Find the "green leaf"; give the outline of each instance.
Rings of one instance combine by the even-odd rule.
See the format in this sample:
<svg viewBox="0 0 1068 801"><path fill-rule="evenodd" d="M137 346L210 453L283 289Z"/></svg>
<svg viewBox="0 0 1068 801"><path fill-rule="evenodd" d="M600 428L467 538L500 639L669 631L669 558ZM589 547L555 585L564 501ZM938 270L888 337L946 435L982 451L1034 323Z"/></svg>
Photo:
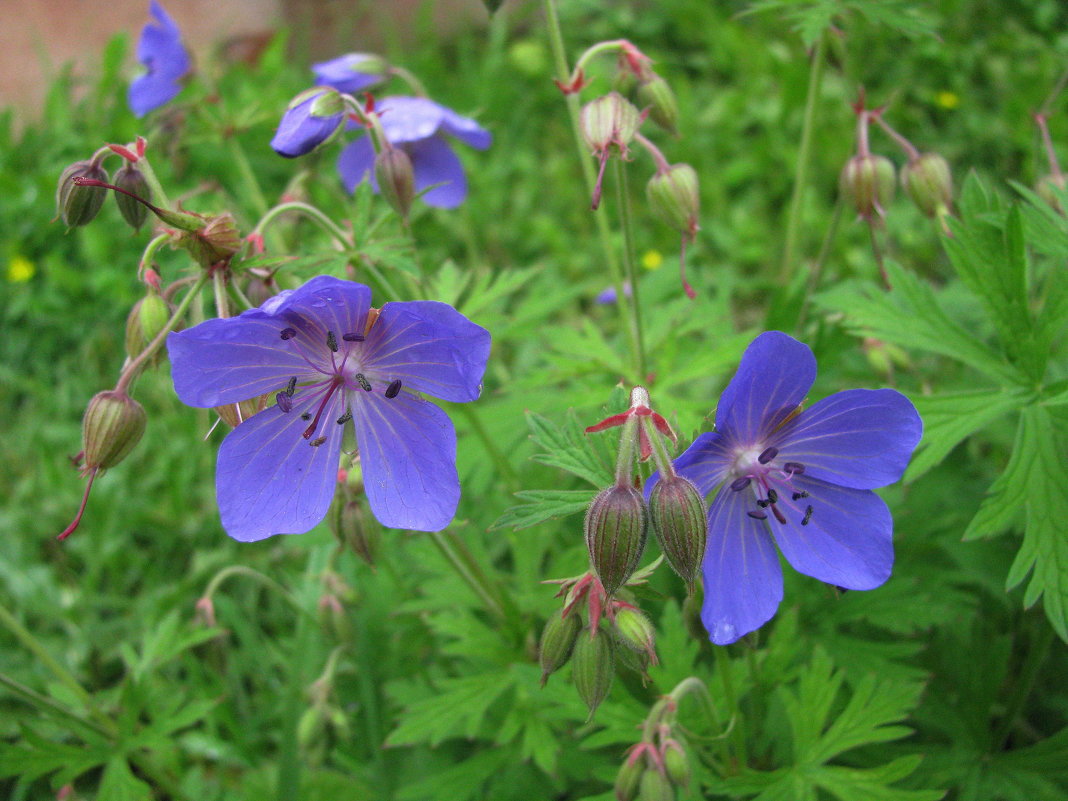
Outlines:
<svg viewBox="0 0 1068 801"><path fill-rule="evenodd" d="M612 466L594 450L573 413L569 413L563 427L533 412L527 412L527 420L533 440L546 451L533 456L534 460L546 465L560 468L585 479L599 489L613 483Z"/></svg>
<svg viewBox="0 0 1068 801"><path fill-rule="evenodd" d="M490 527L491 531L509 528L516 529L527 528L547 520L568 516L584 510L589 504L593 496L588 490L525 490L514 493L516 497L528 503L508 508Z"/></svg>
<svg viewBox="0 0 1068 801"><path fill-rule="evenodd" d="M399 791L397 798L401 801L423 801L427 799L446 799L461 801L472 798L482 798L482 785L499 770L505 766L514 763L516 756L512 748L487 748L478 751L444 770L436 771L428 778L408 784Z"/></svg>
<svg viewBox="0 0 1068 801"><path fill-rule="evenodd" d="M501 694L513 686L515 677L508 669L499 671L446 679L441 681L430 695L407 706L400 723L387 738L387 745L392 746L425 743L435 746L452 737L473 738L480 730L487 710Z"/></svg>
<svg viewBox="0 0 1068 801"><path fill-rule="evenodd" d="M905 481L912 481L941 462L952 449L963 440L1005 414L1021 407L1027 401L1027 395L1020 391L996 389L988 389L934 396L917 396L912 399L923 421L924 429L923 437L918 450L905 474Z"/></svg>
<svg viewBox="0 0 1068 801"><path fill-rule="evenodd" d="M108 762L103 775L97 797L102 800L113 801L149 801L152 797L151 789L147 784L133 775L125 758L121 756L115 756Z"/></svg>
<svg viewBox="0 0 1068 801"><path fill-rule="evenodd" d="M862 769L838 766L824 766L813 775L814 782L842 801L856 801L860 799L867 801L937 801L945 795L945 790L907 790L887 786L912 774L923 760L920 754L900 757L875 769Z"/></svg>

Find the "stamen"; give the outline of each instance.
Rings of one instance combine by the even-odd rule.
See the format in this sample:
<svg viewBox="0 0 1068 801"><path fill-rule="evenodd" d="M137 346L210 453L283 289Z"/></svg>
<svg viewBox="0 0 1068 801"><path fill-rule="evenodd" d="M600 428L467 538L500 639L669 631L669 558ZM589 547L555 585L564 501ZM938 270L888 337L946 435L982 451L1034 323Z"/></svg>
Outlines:
<svg viewBox="0 0 1068 801"><path fill-rule="evenodd" d="M736 492L746 488L750 483L752 479L748 476L743 476L733 481L730 487L731 490Z"/></svg>
<svg viewBox="0 0 1068 801"><path fill-rule="evenodd" d="M775 505L771 505L771 509L779 523L785 525L787 522L785 517L779 507Z"/></svg>
<svg viewBox="0 0 1068 801"><path fill-rule="evenodd" d="M366 337L364 335L355 333L346 333L342 335L342 340L350 342L360 342L365 341Z"/></svg>
<svg viewBox="0 0 1068 801"><path fill-rule="evenodd" d="M768 501L772 504L778 503L778 495L776 490L772 488L768 488L767 495Z"/></svg>
<svg viewBox="0 0 1068 801"><path fill-rule="evenodd" d="M291 327L287 327L281 331L281 340L287 340L291 339L297 335L297 331Z"/></svg>
<svg viewBox="0 0 1068 801"><path fill-rule="evenodd" d="M294 396L297 380L295 376L290 378L285 391L285 394L290 397Z"/></svg>
<svg viewBox="0 0 1068 801"><path fill-rule="evenodd" d="M336 375L331 381L324 394L322 400L314 418L307 428L302 433L303 438L310 439L318 425L320 419L333 394L338 388L343 386L343 380Z"/></svg>
<svg viewBox="0 0 1068 801"><path fill-rule="evenodd" d="M293 402L291 396L283 391L277 393L275 397L276 403L279 409L284 413L289 413L292 409Z"/></svg>
<svg viewBox="0 0 1068 801"><path fill-rule="evenodd" d="M805 466L798 462L791 462L783 463L782 469L786 472L797 475L803 474L805 471Z"/></svg>
<svg viewBox="0 0 1068 801"><path fill-rule="evenodd" d="M812 516L813 512L813 506L809 505L805 509L805 514L801 522L801 526L807 526Z"/></svg>
<svg viewBox="0 0 1068 801"><path fill-rule="evenodd" d="M335 335L333 331L327 331L327 344L330 350L335 353L338 352L339 349Z"/></svg>
<svg viewBox="0 0 1068 801"><path fill-rule="evenodd" d="M758 462L761 464L768 464L778 453L778 449L774 447L767 447L758 457Z"/></svg>
<svg viewBox="0 0 1068 801"><path fill-rule="evenodd" d="M387 387L384 394L387 399L395 398L399 393L403 382L399 379L395 379Z"/></svg>
<svg viewBox="0 0 1068 801"><path fill-rule="evenodd" d="M354 377L364 391L371 392L373 388L367 378L361 373L356 373Z"/></svg>
<svg viewBox="0 0 1068 801"><path fill-rule="evenodd" d="M756 502L757 506L761 508L766 508L771 505L771 501L766 499L758 499Z"/></svg>
<svg viewBox="0 0 1068 801"><path fill-rule="evenodd" d="M352 415L351 411L346 411L343 415L336 420L336 423L340 425L345 423L352 419L353 415Z"/></svg>
<svg viewBox="0 0 1068 801"><path fill-rule="evenodd" d="M318 447L325 443L327 438L326 436L321 436L313 440L309 444L313 447Z"/></svg>
<svg viewBox="0 0 1068 801"><path fill-rule="evenodd" d="M796 501L805 498L809 497L809 493L806 491L801 491L799 492L794 492L792 495L792 500Z"/></svg>
<svg viewBox="0 0 1068 801"><path fill-rule="evenodd" d="M300 415L302 420L306 421L311 419L311 415L309 412L305 412Z"/></svg>
<svg viewBox="0 0 1068 801"><path fill-rule="evenodd" d="M767 513L760 511L747 511L747 514L750 518L758 520L763 520L767 519Z"/></svg>

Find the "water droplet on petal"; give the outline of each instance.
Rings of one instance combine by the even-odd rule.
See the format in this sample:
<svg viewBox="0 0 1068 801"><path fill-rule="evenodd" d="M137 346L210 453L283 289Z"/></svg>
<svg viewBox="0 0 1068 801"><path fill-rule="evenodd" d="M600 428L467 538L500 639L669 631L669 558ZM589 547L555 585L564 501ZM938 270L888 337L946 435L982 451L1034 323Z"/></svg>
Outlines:
<svg viewBox="0 0 1068 801"><path fill-rule="evenodd" d="M736 628L733 623L725 620L720 620L715 623L711 633L711 637L714 642L721 643L727 643L732 642L737 639L736 632Z"/></svg>

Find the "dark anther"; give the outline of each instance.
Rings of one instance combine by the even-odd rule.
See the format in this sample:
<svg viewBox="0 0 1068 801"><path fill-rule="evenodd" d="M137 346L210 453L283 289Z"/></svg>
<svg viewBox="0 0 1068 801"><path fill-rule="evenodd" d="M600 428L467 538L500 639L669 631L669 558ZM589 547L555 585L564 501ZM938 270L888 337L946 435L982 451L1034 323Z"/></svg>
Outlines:
<svg viewBox="0 0 1068 801"><path fill-rule="evenodd" d="M759 520L764 520L768 518L766 512L760 511L747 511L747 515L751 518Z"/></svg>
<svg viewBox="0 0 1068 801"><path fill-rule="evenodd" d="M394 379L387 387L384 394L387 399L395 398L399 393L403 382L399 379Z"/></svg>
<svg viewBox="0 0 1068 801"><path fill-rule="evenodd" d="M801 526L807 526L812 516L813 512L813 506L809 505L805 509L805 514L801 522Z"/></svg>
<svg viewBox="0 0 1068 801"><path fill-rule="evenodd" d="M290 395L285 392L280 392L276 394L276 404L283 413L289 413L292 409L292 405L293 403Z"/></svg>
<svg viewBox="0 0 1068 801"><path fill-rule="evenodd" d="M785 525L787 521L783 513L777 505L771 505L771 509L779 523Z"/></svg>
<svg viewBox="0 0 1068 801"><path fill-rule="evenodd" d="M794 462L787 462L782 465L782 470L789 473L797 475L803 474L805 471L805 466L798 462Z"/></svg>
<svg viewBox="0 0 1068 801"><path fill-rule="evenodd" d="M354 377L364 391L370 392L373 388L372 386L365 376L361 373L356 373Z"/></svg>
<svg viewBox="0 0 1068 801"><path fill-rule="evenodd" d="M327 344L331 351L336 353L339 350L336 338L334 332L328 330L327 335Z"/></svg>
<svg viewBox="0 0 1068 801"><path fill-rule="evenodd" d="M340 425L352 419L352 415L351 411L346 411L343 415L336 420L336 423Z"/></svg>
<svg viewBox="0 0 1068 801"><path fill-rule="evenodd" d="M285 391L285 394L290 397L294 396L297 380L295 376L290 378Z"/></svg>
<svg viewBox="0 0 1068 801"><path fill-rule="evenodd" d="M767 494L768 501L773 504L778 502L778 495L776 490L769 488Z"/></svg>
<svg viewBox="0 0 1068 801"><path fill-rule="evenodd" d="M365 340L365 336L361 334L353 333L346 333L342 335L342 340L350 342L361 342Z"/></svg>
<svg viewBox="0 0 1068 801"><path fill-rule="evenodd" d="M778 453L778 449L774 447L767 447L758 457L758 462L761 464L768 464Z"/></svg>
<svg viewBox="0 0 1068 801"><path fill-rule="evenodd" d="M301 414L301 418L302 420L307 421L311 419L311 415L310 412L305 412Z"/></svg>
<svg viewBox="0 0 1068 801"><path fill-rule="evenodd" d="M760 499L756 501L758 507L762 508L767 508L771 503L771 501L767 499Z"/></svg>
<svg viewBox="0 0 1068 801"><path fill-rule="evenodd" d="M281 331L281 336L280 334L282 340L287 340L291 339L296 336L297 332L293 327L287 327Z"/></svg>
<svg viewBox="0 0 1068 801"><path fill-rule="evenodd" d="M749 476L744 476L734 480L730 486L730 490L737 492L747 487L751 480Z"/></svg>
<svg viewBox="0 0 1068 801"><path fill-rule="evenodd" d="M805 498L809 497L809 493L806 491L801 491L799 492L794 492L792 495L792 500L796 501Z"/></svg>
<svg viewBox="0 0 1068 801"><path fill-rule="evenodd" d="M318 447L325 443L326 439L326 436L321 436L308 443L313 447Z"/></svg>

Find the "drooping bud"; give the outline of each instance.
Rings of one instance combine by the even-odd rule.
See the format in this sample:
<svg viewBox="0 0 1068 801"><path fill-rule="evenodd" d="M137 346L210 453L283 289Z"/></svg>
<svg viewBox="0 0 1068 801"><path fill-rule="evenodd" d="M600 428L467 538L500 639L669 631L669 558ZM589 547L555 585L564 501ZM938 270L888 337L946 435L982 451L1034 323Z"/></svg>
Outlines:
<svg viewBox="0 0 1068 801"><path fill-rule="evenodd" d="M892 162L884 156L868 154L854 156L847 163L840 174L839 187L845 199L855 208L859 215L867 220L871 220L875 214L883 215L886 206L893 197L895 185L895 171Z"/></svg>
<svg viewBox="0 0 1068 801"><path fill-rule="evenodd" d="M85 465L87 469L97 468L104 469L114 466L123 460L137 444L144 432L146 425L146 415L142 406L124 392L110 390L99 393L90 400L83 418L83 440Z"/></svg>
<svg viewBox="0 0 1068 801"><path fill-rule="evenodd" d="M542 632L539 648L539 661L542 671L541 684L544 685L550 675L565 665L570 658L581 628L581 617L574 612L565 616L555 613L551 615Z"/></svg>
<svg viewBox="0 0 1068 801"><path fill-rule="evenodd" d="M349 500L342 503L339 498L331 508L329 519L330 526L338 540L350 549L365 562L373 568L381 542L381 529L375 522L369 521L360 500Z"/></svg>
<svg viewBox="0 0 1068 801"><path fill-rule="evenodd" d="M939 209L947 209L952 201L953 188L951 171L947 160L937 153L925 153L908 162L901 172L901 180L902 186L911 199L925 216L934 217L939 213Z"/></svg>
<svg viewBox="0 0 1068 801"><path fill-rule="evenodd" d="M668 225L681 233L692 236L698 228L699 199L698 180L695 170L688 164L681 163L672 165L663 171L658 171L647 184L647 195L651 210L660 219Z"/></svg>
<svg viewBox="0 0 1068 801"><path fill-rule="evenodd" d="M608 694L614 675L613 654L610 635L602 628L593 636L587 628L580 632L575 645L572 660L572 679L577 691L589 710L591 719L596 709Z"/></svg>
<svg viewBox="0 0 1068 801"><path fill-rule="evenodd" d="M637 801L675 801L675 795L674 788L670 780L657 768L649 768L642 773Z"/></svg>
<svg viewBox="0 0 1068 801"><path fill-rule="evenodd" d="M614 153L621 158L627 158L628 147L642 121L642 116L634 106L616 91L589 102L581 111L580 126L585 141L593 154L599 161L599 169L591 204L594 211L599 207L604 173L608 158Z"/></svg>
<svg viewBox="0 0 1068 801"><path fill-rule="evenodd" d="M407 218L415 194L413 165L407 153L401 148L389 146L377 154L374 162L375 176L382 194L397 213L403 218Z"/></svg>
<svg viewBox="0 0 1068 801"><path fill-rule="evenodd" d="M708 535L707 507L701 493L691 481L678 475L667 478L662 478L654 485L649 498L649 512L654 533L670 566L686 583L689 594L693 593L695 583L704 555Z"/></svg>
<svg viewBox="0 0 1068 801"><path fill-rule="evenodd" d="M647 508L641 492L630 485L616 486L605 489L596 496L588 509L585 520L585 536L592 566L609 597L625 583L636 568L645 547L649 517Z"/></svg>
<svg viewBox="0 0 1068 801"><path fill-rule="evenodd" d="M89 160L82 160L69 165L62 173L58 182L56 198L57 210L67 227L75 227L88 224L98 214L106 195L106 190L102 187L81 185L75 182L74 178L85 178L105 182L109 181L107 173L100 164Z"/></svg>
<svg viewBox="0 0 1068 801"><path fill-rule="evenodd" d="M163 330L170 319L171 311L166 301L156 291L150 291L135 304L127 318L125 337L125 347L127 355L131 358L138 356L151 341ZM163 354L161 349L157 354Z"/></svg>
<svg viewBox="0 0 1068 801"><path fill-rule="evenodd" d="M115 174L114 183L118 187L149 202L152 201L151 189L142 171L133 163L125 162ZM121 214L125 221L133 228L139 230L147 218L149 212L148 208L128 195L116 192L115 199Z"/></svg>
<svg viewBox="0 0 1068 801"><path fill-rule="evenodd" d="M345 106L340 93L332 87L319 86L299 93L289 104L271 142L271 147L280 155L289 158L305 155L333 137L343 126Z"/></svg>
<svg viewBox="0 0 1068 801"><path fill-rule="evenodd" d="M614 630L619 641L628 648L633 651L647 654L652 664L657 664L655 648L655 629L652 623L644 613L634 607L624 606L615 611Z"/></svg>
<svg viewBox="0 0 1068 801"><path fill-rule="evenodd" d="M676 98L667 81L655 73L650 72L638 84L636 95L639 105L644 108L648 108L650 118L665 131L673 135L677 133L678 109Z"/></svg>
<svg viewBox="0 0 1068 801"><path fill-rule="evenodd" d="M620 768L614 786L615 794L617 801L634 801L639 791L641 777L645 769L645 759L639 759L633 760L627 759Z"/></svg>
<svg viewBox="0 0 1068 801"><path fill-rule="evenodd" d="M674 739L669 739L664 745L662 756L666 773L672 783L680 787L687 787L691 777L691 772L688 758L680 743Z"/></svg>

